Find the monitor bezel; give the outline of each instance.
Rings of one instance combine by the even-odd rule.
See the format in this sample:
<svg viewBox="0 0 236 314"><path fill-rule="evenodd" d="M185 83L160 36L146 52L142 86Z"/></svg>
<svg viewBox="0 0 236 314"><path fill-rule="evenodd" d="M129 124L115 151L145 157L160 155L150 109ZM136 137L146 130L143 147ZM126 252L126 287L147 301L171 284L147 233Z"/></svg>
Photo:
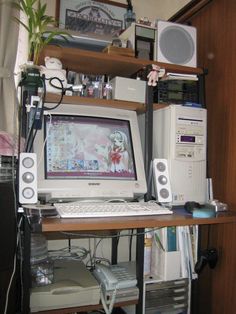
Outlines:
<svg viewBox="0 0 236 314"><path fill-rule="evenodd" d="M140 133L137 118L137 112L129 110L86 105L75 105L63 103L55 109L49 111L44 111L44 115L72 115L98 117L125 120L129 121L130 126L131 140L133 145L134 163L136 167L136 180L124 180L80 179L67 180L63 179L59 179L53 180L45 178L45 151L44 128L38 130L34 144L34 152L36 153L38 161L38 192L39 198L48 201L71 201L83 199L122 199L129 200L141 197L147 192L146 178L144 169L143 156L140 138ZM52 108L56 105L48 102L45 107Z"/></svg>

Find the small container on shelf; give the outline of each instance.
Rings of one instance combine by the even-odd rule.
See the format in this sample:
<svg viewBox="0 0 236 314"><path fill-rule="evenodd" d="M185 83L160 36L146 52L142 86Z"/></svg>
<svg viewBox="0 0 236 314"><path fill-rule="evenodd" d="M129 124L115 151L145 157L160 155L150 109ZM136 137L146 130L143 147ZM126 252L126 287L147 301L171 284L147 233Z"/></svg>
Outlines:
<svg viewBox="0 0 236 314"><path fill-rule="evenodd" d="M38 263L31 265L31 273L32 287L36 287L48 285L53 283L54 273L54 265L53 261L48 258L46 258L46 259Z"/></svg>
<svg viewBox="0 0 236 314"><path fill-rule="evenodd" d="M47 243L46 239L44 235L39 233L32 233L31 240L31 256L30 260L31 268L31 277L32 287L44 286L45 285L51 284L53 283L54 273L54 269L53 262L48 256L48 252Z"/></svg>

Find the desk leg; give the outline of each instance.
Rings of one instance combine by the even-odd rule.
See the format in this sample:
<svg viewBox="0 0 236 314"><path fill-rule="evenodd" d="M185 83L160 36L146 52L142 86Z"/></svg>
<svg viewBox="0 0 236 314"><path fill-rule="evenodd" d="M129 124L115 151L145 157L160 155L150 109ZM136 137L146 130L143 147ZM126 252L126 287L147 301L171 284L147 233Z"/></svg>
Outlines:
<svg viewBox="0 0 236 314"><path fill-rule="evenodd" d="M116 264L117 264L118 256L118 246L119 238L117 237L113 237L112 240L112 252L111 261L113 265Z"/></svg>
<svg viewBox="0 0 236 314"><path fill-rule="evenodd" d="M137 305L136 306L136 314L142 314L143 312L143 275L144 255L144 229L142 228L136 230L138 234L141 234L137 236L136 253L136 271L138 284L139 292L139 301Z"/></svg>

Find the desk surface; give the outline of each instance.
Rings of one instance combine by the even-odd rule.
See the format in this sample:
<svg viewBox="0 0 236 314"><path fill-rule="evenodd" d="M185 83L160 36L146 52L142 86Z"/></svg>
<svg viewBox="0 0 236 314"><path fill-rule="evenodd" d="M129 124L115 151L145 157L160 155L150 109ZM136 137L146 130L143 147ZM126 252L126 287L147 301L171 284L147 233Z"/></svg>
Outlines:
<svg viewBox="0 0 236 314"><path fill-rule="evenodd" d="M191 214L178 210L177 210L171 215L145 216L133 217L99 218L66 219L54 218L43 218L42 223L42 232L78 231L115 230L120 230L142 228L149 228L171 226L197 225L208 224L232 223L236 223L236 211L232 211L217 213L215 218L193 218Z"/></svg>

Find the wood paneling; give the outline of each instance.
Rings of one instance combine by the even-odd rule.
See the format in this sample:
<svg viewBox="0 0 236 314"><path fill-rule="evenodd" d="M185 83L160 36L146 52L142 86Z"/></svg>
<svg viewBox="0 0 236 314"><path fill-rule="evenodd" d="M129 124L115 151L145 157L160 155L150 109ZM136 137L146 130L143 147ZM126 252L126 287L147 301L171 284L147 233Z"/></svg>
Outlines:
<svg viewBox="0 0 236 314"><path fill-rule="evenodd" d="M206 78L206 103L208 111L208 168L209 174L213 179L214 197L229 204L230 208L235 208L236 202L236 71L236 42L235 38L236 30L236 0L213 0L200 12L189 21L192 25L197 27L198 37L198 66L203 67L208 69L208 74ZM236 299L235 295L236 287L236 224L229 225L215 225L211 227L209 245L216 247L219 251L219 261L217 267L213 270L206 269L200 276L199 285L199 307L197 313L230 314L235 312L236 306Z"/></svg>
<svg viewBox="0 0 236 314"><path fill-rule="evenodd" d="M236 156L236 147L234 140L236 133L235 119L236 117L235 106L236 100L235 87L236 79L234 70L235 64L234 60L236 49L235 33L236 3L234 0L216 0L211 2L203 12L191 20L192 24L196 26L198 31L198 65L208 69L208 74L206 78L206 101L208 112L208 158L209 174L213 177L214 191L216 197L223 201L225 201L230 205L236 205L236 193L233 192L236 185L236 166L235 162Z"/></svg>

